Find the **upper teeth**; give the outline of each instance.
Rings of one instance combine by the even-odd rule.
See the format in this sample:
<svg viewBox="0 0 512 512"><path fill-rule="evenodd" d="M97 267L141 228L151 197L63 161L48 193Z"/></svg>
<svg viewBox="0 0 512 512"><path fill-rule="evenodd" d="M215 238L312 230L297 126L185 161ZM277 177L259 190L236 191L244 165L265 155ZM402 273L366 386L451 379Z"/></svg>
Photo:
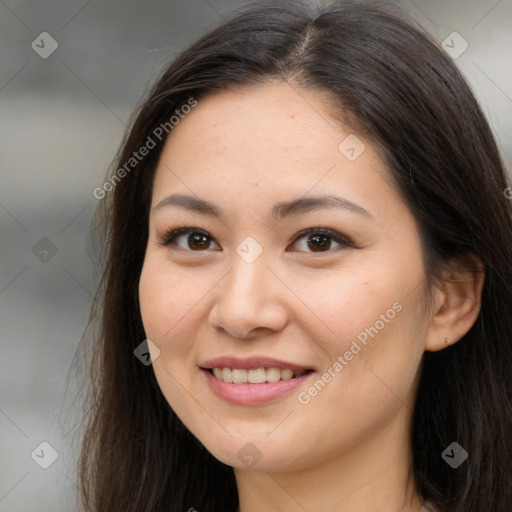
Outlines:
<svg viewBox="0 0 512 512"><path fill-rule="evenodd" d="M228 383L253 383L255 384L269 382L276 382L280 380L289 380L293 378L305 374L304 370L298 371L294 371L290 369L281 369L273 367L269 368L245 369L239 369L221 368L217 367L212 369L215 377Z"/></svg>

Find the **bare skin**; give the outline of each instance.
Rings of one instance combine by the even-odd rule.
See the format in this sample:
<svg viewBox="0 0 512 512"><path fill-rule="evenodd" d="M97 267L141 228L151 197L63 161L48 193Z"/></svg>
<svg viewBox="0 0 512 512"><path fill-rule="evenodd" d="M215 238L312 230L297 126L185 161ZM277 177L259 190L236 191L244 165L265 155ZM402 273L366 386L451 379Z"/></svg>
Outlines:
<svg viewBox="0 0 512 512"><path fill-rule="evenodd" d="M458 261L435 290L427 290L418 228L411 212L389 182L389 173L370 141L358 136L366 148L353 162L338 147L352 132L329 115L329 99L320 92L294 87L283 81L201 98L197 106L174 128L165 145L154 180L147 250L140 282L140 304L146 335L161 351L152 366L164 396L182 421L215 457L234 468L240 499L240 512L272 511L417 512L422 503L410 473L410 424L424 350L440 350L463 337L477 318L483 278L471 273ZM314 370L296 390L260 406L229 403L211 390L201 366L207 359L228 355L243 358L262 355L298 364ZM274 220L268 216L275 203L327 195L342 197L358 207L323 207ZM170 194L182 194L205 200L224 210L221 219L173 205L156 206ZM158 242L171 230L185 225L208 235L202 247L192 243L189 233L179 235L167 247ZM294 237L306 228L327 228L348 239L339 243L330 237L313 240L315 233ZM262 252L249 264L236 249L251 236L258 245L243 245L250 253L260 247ZM253 466L236 454L250 442L261 457ZM372 326L375 331L354 355L354 340ZM331 368L331 380L315 394L310 388ZM432 308L426 306L431 292Z"/></svg>

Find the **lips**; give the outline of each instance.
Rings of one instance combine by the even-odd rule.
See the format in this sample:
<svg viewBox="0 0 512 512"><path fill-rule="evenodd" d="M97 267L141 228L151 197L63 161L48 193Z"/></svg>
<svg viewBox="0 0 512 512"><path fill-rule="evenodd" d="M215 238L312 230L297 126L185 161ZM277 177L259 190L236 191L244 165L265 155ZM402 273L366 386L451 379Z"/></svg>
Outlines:
<svg viewBox="0 0 512 512"><path fill-rule="evenodd" d="M274 401L295 389L299 386L314 373L314 369L291 362L264 357L256 357L244 359L232 357L222 357L206 361L200 365L202 371L210 388L217 396L226 401L240 405L256 405Z"/></svg>
<svg viewBox="0 0 512 512"><path fill-rule="evenodd" d="M260 368L268 368L289 369L293 371L300 371L313 370L312 368L294 363L266 357L253 357L244 359L228 356L208 360L199 365L201 368L210 370L217 367L220 368L229 368L244 369L248 370Z"/></svg>
<svg viewBox="0 0 512 512"><path fill-rule="evenodd" d="M234 384L248 383L259 384L267 382L269 383L276 382L280 380L289 380L300 376L307 372L306 370L294 371L288 368L284 369L280 369L276 367L262 367L254 369L247 369L214 367L212 373L216 378L228 383L236 383Z"/></svg>

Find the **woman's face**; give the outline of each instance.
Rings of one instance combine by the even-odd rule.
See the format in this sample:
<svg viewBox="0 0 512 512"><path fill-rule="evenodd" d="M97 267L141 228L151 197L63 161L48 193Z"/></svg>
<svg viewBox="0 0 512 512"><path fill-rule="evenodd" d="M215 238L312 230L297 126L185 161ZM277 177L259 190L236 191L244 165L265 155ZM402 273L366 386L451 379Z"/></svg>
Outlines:
<svg viewBox="0 0 512 512"><path fill-rule="evenodd" d="M175 126L164 147L155 176L149 225L149 238L140 283L140 305L146 336L161 352L153 361L154 372L165 398L182 421L216 458L234 467L273 470L300 469L364 446L373 450L391 442L406 443L420 362L430 324L424 312L426 287L419 235L413 216L389 183L389 173L368 140L354 134L329 115L329 102L324 93L295 87L283 82L212 95L199 100L197 106ZM191 231L168 237L171 231L185 226Z"/></svg>

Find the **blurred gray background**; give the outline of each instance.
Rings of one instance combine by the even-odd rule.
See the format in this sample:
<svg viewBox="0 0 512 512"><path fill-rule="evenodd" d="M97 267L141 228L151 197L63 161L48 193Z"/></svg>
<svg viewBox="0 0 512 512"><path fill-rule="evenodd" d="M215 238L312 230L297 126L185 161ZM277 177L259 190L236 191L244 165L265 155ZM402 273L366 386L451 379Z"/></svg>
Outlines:
<svg viewBox="0 0 512 512"><path fill-rule="evenodd" d="M70 405L76 392L72 378L66 393L68 371L85 326L97 279L85 239L96 202L92 190L102 185L131 113L159 72L183 47L222 21L232 11L248 2L211 0L174 1L110 0L6 0L0 2L0 223L2 230L0 246L0 512L76 511L77 495L75 464L76 452L71 444L73 420L79 418ZM512 0L403 0L402 5L449 50L469 80L496 133L508 169L512 154Z"/></svg>

